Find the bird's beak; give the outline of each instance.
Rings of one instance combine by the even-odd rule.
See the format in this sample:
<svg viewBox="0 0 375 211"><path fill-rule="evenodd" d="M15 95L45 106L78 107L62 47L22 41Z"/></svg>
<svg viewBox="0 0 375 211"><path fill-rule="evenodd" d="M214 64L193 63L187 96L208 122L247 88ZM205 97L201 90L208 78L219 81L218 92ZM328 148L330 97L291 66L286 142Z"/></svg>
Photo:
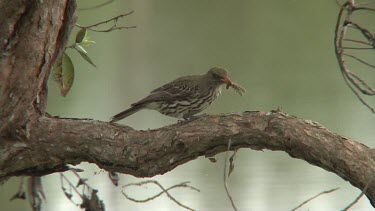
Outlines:
<svg viewBox="0 0 375 211"><path fill-rule="evenodd" d="M222 82L228 85L229 86L233 85L232 84L232 81L226 76L224 76L222 80Z"/></svg>

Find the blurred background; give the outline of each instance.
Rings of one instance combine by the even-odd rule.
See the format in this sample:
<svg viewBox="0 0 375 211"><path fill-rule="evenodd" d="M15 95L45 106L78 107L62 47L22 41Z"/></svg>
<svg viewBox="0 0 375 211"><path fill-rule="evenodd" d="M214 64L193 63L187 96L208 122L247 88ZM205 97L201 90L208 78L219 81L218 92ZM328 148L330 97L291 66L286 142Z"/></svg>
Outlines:
<svg viewBox="0 0 375 211"><path fill-rule="evenodd" d="M132 15L119 20L118 25L134 26L138 28L107 33L89 33L89 37L96 42L85 49L98 68L92 67L73 50L67 50L75 65L75 79L73 87L65 98L61 97L55 83L51 80L49 86L48 113L65 117L89 118L106 121L113 115L127 108L132 103L142 98L155 88L183 75L205 73L211 66L221 66L228 69L231 79L244 87L248 91L243 98L230 89L226 90L205 112L209 114L216 114L247 111L268 111L281 107L286 113L318 122L332 131L360 142L370 147L375 148L375 115L360 103L344 82L334 53L333 36L339 8L334 0L298 0L271 1L241 0L226 1L222 0L170 0L158 1L136 0L122 0L96 10L77 11L78 23L84 25L96 23L135 9ZM238 210L290 210L309 198L325 190L340 187L338 191L320 197L305 205L301 210L340 210L353 201L362 192L336 175L311 165L304 161L291 158L285 152L261 151L241 149L238 153L234 172L228 180L229 188ZM202 157L183 165L164 175L152 177L166 187L186 181L202 191L198 192L187 189L174 189L171 194L182 203L196 210L232 210L224 189L223 174L225 152L214 157L219 161L214 163ZM119 187L114 187L103 171L91 164L82 164L76 167L86 169L81 175L89 179L87 183L99 190L98 195L104 202L107 210L184 210L164 195L147 203L140 204L129 201L121 194L121 186L130 182L137 182L145 180L122 174ZM79 210L62 193L58 173L42 178L47 199L43 210ZM144 110L118 123L142 130L153 129L176 123L176 119L164 116L154 111ZM9 198L16 192L19 179L13 178L0 187L0 203L5 210L29 210L28 201L9 202ZM129 189L128 194L139 199L150 197L160 191L156 186ZM363 13L357 17L362 24L374 28L375 14ZM373 210L367 198L363 197L351 210ZM79 0L78 8L88 7L104 2L93 0ZM364 66L357 62L351 62L349 67L366 72ZM367 51L368 61L374 63L374 51ZM375 83L373 76L368 83ZM375 100L368 98L374 104Z"/></svg>

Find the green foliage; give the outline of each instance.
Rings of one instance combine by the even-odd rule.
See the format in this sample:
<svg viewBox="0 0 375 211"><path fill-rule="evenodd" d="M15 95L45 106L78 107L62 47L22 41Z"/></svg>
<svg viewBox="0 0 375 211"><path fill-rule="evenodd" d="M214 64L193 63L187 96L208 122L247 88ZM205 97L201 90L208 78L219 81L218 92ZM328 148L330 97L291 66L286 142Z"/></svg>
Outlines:
<svg viewBox="0 0 375 211"><path fill-rule="evenodd" d="M96 66L93 62L88 55L87 51L84 48L84 46L89 46L90 43L95 43L94 41L90 41L88 36L87 30L84 28L82 28L77 32L76 37L75 43L73 46L74 49L80 54L82 58L90 64L96 67Z"/></svg>
<svg viewBox="0 0 375 211"><path fill-rule="evenodd" d="M57 83L60 91L61 96L65 97L67 95L73 84L74 78L74 66L69 56L64 52L64 53L60 60L58 61L53 69L53 73L55 82Z"/></svg>
<svg viewBox="0 0 375 211"><path fill-rule="evenodd" d="M61 96L65 97L68 93L73 85L75 71L74 73L74 65L68 54L67 54L65 49L62 57L56 62L53 71L54 80L57 84L60 91ZM66 47L68 48L72 48L76 50L80 54L83 59L96 68L96 66L92 60L91 60L83 46L89 46L90 43L95 43L94 41L90 41L88 35L86 28L82 28L77 32L75 42L73 45Z"/></svg>
<svg viewBox="0 0 375 211"><path fill-rule="evenodd" d="M93 63L93 62L89 57L86 50L85 50L81 44L77 43L74 44L74 49L77 50L77 51L85 61L86 61L95 67L97 66Z"/></svg>
<svg viewBox="0 0 375 211"><path fill-rule="evenodd" d="M76 35L76 39L75 41L76 43L80 43L84 41L84 40L87 36L87 30L84 28L83 28L79 30Z"/></svg>

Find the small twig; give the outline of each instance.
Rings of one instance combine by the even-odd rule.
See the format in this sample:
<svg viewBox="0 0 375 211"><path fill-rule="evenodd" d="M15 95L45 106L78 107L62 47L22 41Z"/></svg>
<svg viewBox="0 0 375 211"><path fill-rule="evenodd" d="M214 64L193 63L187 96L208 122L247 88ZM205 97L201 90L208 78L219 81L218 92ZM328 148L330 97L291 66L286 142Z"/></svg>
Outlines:
<svg viewBox="0 0 375 211"><path fill-rule="evenodd" d="M365 42L360 40L348 39L346 38L342 40L347 41L348 41L362 44L372 46L372 44L370 43Z"/></svg>
<svg viewBox="0 0 375 211"><path fill-rule="evenodd" d="M342 7L342 4L338 1L340 0L336 0L336 4L340 7Z"/></svg>
<svg viewBox="0 0 375 211"><path fill-rule="evenodd" d="M360 95L357 91L357 90L353 88L351 82L350 84L347 78L347 77L344 76L344 80L345 82L349 87L352 91L357 97L361 102L364 105L374 113L375 113L375 109L366 102Z"/></svg>
<svg viewBox="0 0 375 211"><path fill-rule="evenodd" d="M362 28L359 24L352 22L350 22L350 25L359 30L366 39L372 43L374 42L374 37L371 32L363 27Z"/></svg>
<svg viewBox="0 0 375 211"><path fill-rule="evenodd" d="M357 88L359 90L364 94L369 95L375 95L375 91L362 79L355 74L349 71L346 71L347 75L349 78ZM361 83L365 88L361 87L360 84L357 83L357 81ZM353 80L355 79L356 81Z"/></svg>
<svg viewBox="0 0 375 211"><path fill-rule="evenodd" d="M72 188L76 194L78 194L81 198L83 201L83 196L81 194L75 187L68 179L63 173L60 173L61 188L62 188L65 194L64 185L64 181L67 182L71 190ZM74 204L78 205L78 204L74 202L70 199Z"/></svg>
<svg viewBox="0 0 375 211"><path fill-rule="evenodd" d="M123 188L125 188L131 186L140 186L151 183L157 185L162 191L159 193L151 197L144 199L140 199L142 200L132 198L126 194L124 190L122 190L122 194L128 199L135 202L139 203L143 203L154 199L158 197L164 193L173 201L180 206L188 210L195 210L191 208L185 205L184 205L176 199L171 195L170 195L168 191L172 189L181 187L184 188L189 188L196 191L200 192L200 190L192 186L188 185L186 185L190 182L185 182L178 184L177 184L166 189L158 182L154 180L148 180L146 181L145 181L137 183L130 183L126 185L123 186Z"/></svg>
<svg viewBox="0 0 375 211"><path fill-rule="evenodd" d="M79 8L78 11L82 11L96 9L103 7L110 4L114 2L114 0L109 0L105 2L100 4L89 7L83 8Z"/></svg>
<svg viewBox="0 0 375 211"><path fill-rule="evenodd" d="M375 8L363 7L356 7L352 10L364 10L375 11Z"/></svg>
<svg viewBox="0 0 375 211"><path fill-rule="evenodd" d="M227 195L229 199L234 210L237 211L237 209L231 196L229 192L229 190L227 186L227 165L228 155L231 145L231 139L229 139L228 143L227 150L224 163L224 185L226 192Z"/></svg>
<svg viewBox="0 0 375 211"><path fill-rule="evenodd" d="M346 207L343 209L342 210L342 211L346 211L348 210L359 201L362 196L364 195L372 181L370 181L365 187L362 191L360 195L356 197L356 199Z"/></svg>
<svg viewBox="0 0 375 211"><path fill-rule="evenodd" d="M236 149L235 149L232 155L229 159L229 163L231 164L229 166L228 179L229 177L234 170L234 166L235 166L234 164L238 150Z"/></svg>
<svg viewBox="0 0 375 211"><path fill-rule="evenodd" d="M84 28L89 28L96 27L100 25L105 24L112 21L118 21L118 19L128 16L135 12L134 10L132 11L131 11L128 13L122 14L109 19L101 22L98 22L98 23L86 26L81 26Z"/></svg>
<svg viewBox="0 0 375 211"><path fill-rule="evenodd" d="M75 25L80 28L84 28L87 30L89 30L97 32L109 32L115 30L127 29L136 28L136 26L117 26L117 21L121 18L131 15L133 12L134 14L134 10L131 12L119 15L114 17L107 20L102 21L91 25L86 26L82 26L78 24ZM102 30L96 29L95 28L108 23L113 21L113 26L112 26L107 29Z"/></svg>
<svg viewBox="0 0 375 211"><path fill-rule="evenodd" d="M375 65L373 65L357 57L350 54L343 53L343 55L350 57L360 62L369 66L373 68L375 68Z"/></svg>
<svg viewBox="0 0 375 211"><path fill-rule="evenodd" d="M340 188L336 188L326 191L321 192L318 194L308 199L293 209L291 210L294 211L301 207L307 203L320 196L324 194L327 194L335 191L339 189Z"/></svg>
<svg viewBox="0 0 375 211"><path fill-rule="evenodd" d="M372 2L362 3L356 5L359 6L363 6L373 4L375 4L375 3L373 0Z"/></svg>
<svg viewBox="0 0 375 211"><path fill-rule="evenodd" d="M20 183L19 188L16 194L11 197L10 200L11 201L15 199L26 199L26 195L25 191L24 184L25 177L23 176L21 176L20 179Z"/></svg>
<svg viewBox="0 0 375 211"><path fill-rule="evenodd" d="M115 25L107 29L101 30L94 29L90 28L88 28L88 30L96 32L110 32L115 30L128 29L136 28L136 26L132 26L126 27L125 26L119 27Z"/></svg>
<svg viewBox="0 0 375 211"><path fill-rule="evenodd" d="M108 176L112 183L116 186L118 186L119 180L119 174L115 172L109 171L108 174Z"/></svg>
<svg viewBox="0 0 375 211"><path fill-rule="evenodd" d="M371 47L365 48L367 47L342 47L342 49L357 50L372 50L375 49Z"/></svg>

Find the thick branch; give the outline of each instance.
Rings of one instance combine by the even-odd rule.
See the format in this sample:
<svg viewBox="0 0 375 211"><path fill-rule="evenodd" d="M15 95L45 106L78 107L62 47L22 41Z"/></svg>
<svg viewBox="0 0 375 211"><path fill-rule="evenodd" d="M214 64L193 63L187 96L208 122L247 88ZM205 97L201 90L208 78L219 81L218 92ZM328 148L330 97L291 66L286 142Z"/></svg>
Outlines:
<svg viewBox="0 0 375 211"><path fill-rule="evenodd" d="M159 174L163 174L182 164L195 159L199 156L212 156L226 150L227 142L231 138L233 149L242 148L249 148L257 150L266 149L284 151L292 157L301 159L338 175L360 189L364 188L371 179L375 177L375 150L359 143L331 132L320 125L278 112L269 113L257 112L247 112L240 114L202 117L198 120L190 122L184 122L149 131L138 131L125 126L90 120L64 119L41 117L34 122L29 123L27 134L28 140L21 142L12 140L4 141L1 145L1 151L6 153L0 154L0 177L20 175L41 175L58 171L65 170L65 164L77 164L84 161L94 163L104 169L133 175L139 177L149 177ZM367 195L373 203L375 199L375 182L368 189Z"/></svg>

